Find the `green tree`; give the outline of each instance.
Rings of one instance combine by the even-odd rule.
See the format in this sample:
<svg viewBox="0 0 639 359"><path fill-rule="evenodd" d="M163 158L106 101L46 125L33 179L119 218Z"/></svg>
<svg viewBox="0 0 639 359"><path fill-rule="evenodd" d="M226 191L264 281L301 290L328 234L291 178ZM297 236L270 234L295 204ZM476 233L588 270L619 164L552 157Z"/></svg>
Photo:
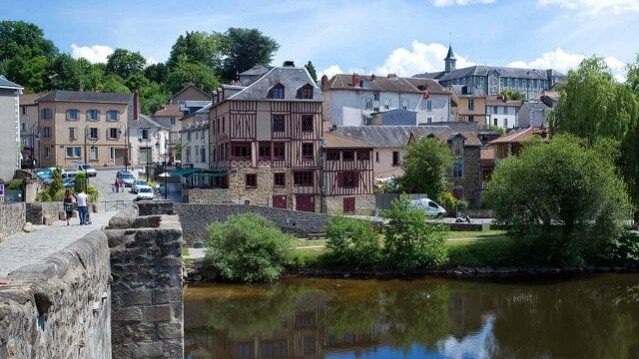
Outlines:
<svg viewBox="0 0 639 359"><path fill-rule="evenodd" d="M146 78L157 83L163 83L167 81L169 70L167 65L163 63L156 63L158 64L153 64L146 67L144 74Z"/></svg>
<svg viewBox="0 0 639 359"><path fill-rule="evenodd" d="M78 75L80 79L81 87L86 91L97 91L100 87L104 78L105 66L104 64L93 64L84 58L79 58L81 59L76 60L76 64Z"/></svg>
<svg viewBox="0 0 639 359"><path fill-rule="evenodd" d="M357 267L362 266L370 266L378 263L381 258L381 252L380 237L376 230L372 227L370 222L346 217L340 215L331 218L326 229L327 247L326 257L328 261L339 264L353 266Z"/></svg>
<svg viewBox="0 0 639 359"><path fill-rule="evenodd" d="M305 65L305 67L315 82L317 82L317 74L314 66L311 61L307 61L309 62Z"/></svg>
<svg viewBox="0 0 639 359"><path fill-rule="evenodd" d="M0 22L0 70L2 70L2 64L6 61L16 58L20 58L28 60L38 56L42 56L46 58L53 58L58 54L58 50L51 40L45 39L43 30L34 24L21 21L13 21L5 20Z"/></svg>
<svg viewBox="0 0 639 359"><path fill-rule="evenodd" d="M384 230L385 238L383 251L387 258L389 263L395 267L400 274L407 274L415 270L438 266L446 262L447 258L447 252L443 230L440 226L432 224L426 222L425 210L413 208L407 195L403 194L399 199L394 201L390 210L383 211L382 215L390 220Z"/></svg>
<svg viewBox="0 0 639 359"><path fill-rule="evenodd" d="M529 141L518 156L513 156L501 161L495 170L489 183L486 199L495 211L497 220L512 227L516 238L530 239L537 251L554 264L580 264L602 252L610 243L622 235L621 220L627 216L630 206L624 182L617 174L614 164L615 149L610 141L599 141L587 147L581 139L571 135L557 135L548 144L538 140Z"/></svg>
<svg viewBox="0 0 639 359"><path fill-rule="evenodd" d="M180 35L173 46L171 50L170 56L167 62L167 66L172 69L176 67L183 57L188 63L198 63L203 64L211 68L215 68L220 67L223 47L225 42L224 35L215 32L209 33L198 31L188 32L184 35Z"/></svg>
<svg viewBox="0 0 639 359"><path fill-rule="evenodd" d="M435 138L424 138L412 144L407 147L407 154L404 158L402 164L404 171L404 175L398 179L401 190L410 193L425 193L434 200L439 201L442 193L447 188L447 175L452 166L452 156L449 147Z"/></svg>
<svg viewBox="0 0 639 359"><path fill-rule="evenodd" d="M207 92L211 91L219 86L219 81L211 68L201 63L188 63L183 57L169 74L167 81L167 88L173 93L177 92L187 84L191 83Z"/></svg>
<svg viewBox="0 0 639 359"><path fill-rule="evenodd" d="M52 181L40 194L41 200L45 202L56 201L61 201L64 195L65 190L64 186L64 182L61 173L61 169L58 168L53 171Z"/></svg>
<svg viewBox="0 0 639 359"><path fill-rule="evenodd" d="M134 74L143 73L146 62L145 58L138 52L135 52L124 49L118 48L107 58L106 71L107 74L113 74L125 79Z"/></svg>
<svg viewBox="0 0 639 359"><path fill-rule="evenodd" d="M287 265L293 264L294 258L294 252L290 237L282 232L271 222L259 215L251 213L229 216L226 223L212 223L208 228L206 240L207 251L206 258L225 280L243 282L260 282L271 281L277 278Z"/></svg>
<svg viewBox="0 0 639 359"><path fill-rule="evenodd" d="M49 89L57 89L74 91L80 89L81 85L81 76L75 59L73 59L69 54L61 54L51 61L48 66L45 78L45 86Z"/></svg>
<svg viewBox="0 0 639 359"><path fill-rule="evenodd" d="M123 79L117 75L107 75L99 86L99 90L103 92L124 93L129 93L130 89L126 85Z"/></svg>
<svg viewBox="0 0 639 359"><path fill-rule="evenodd" d="M517 101L523 101L526 99L524 94L522 92L510 90L511 89L506 89L501 92L501 93L504 97L505 95L508 100Z"/></svg>
<svg viewBox="0 0 639 359"><path fill-rule="evenodd" d="M48 64L48 59L43 56L35 56L35 57L28 59L17 57L11 59L5 62L4 64L6 76L8 79L17 83L24 87L25 91L30 92L39 92L44 91L48 88L45 85L46 72Z"/></svg>
<svg viewBox="0 0 639 359"><path fill-rule="evenodd" d="M592 57L583 61L576 70L569 71L566 77L557 87L560 94L558 103L551 113L549 119L550 128L553 133L570 133L587 140L589 144L601 138L610 138L620 143L622 156L617 158L617 166L627 185L635 208L639 208L639 110L638 93L633 93L633 87L637 80L637 75L638 64L629 65L628 83L624 84L617 82L603 59ZM639 223L639 211L635 211L635 221Z"/></svg>
<svg viewBox="0 0 639 359"><path fill-rule="evenodd" d="M272 60L273 55L279 49L279 45L274 39L262 34L258 29L236 28L229 28L224 34L224 51L223 53L224 57L220 72L221 77L226 80L233 80L237 74L247 70L258 64L268 66Z"/></svg>

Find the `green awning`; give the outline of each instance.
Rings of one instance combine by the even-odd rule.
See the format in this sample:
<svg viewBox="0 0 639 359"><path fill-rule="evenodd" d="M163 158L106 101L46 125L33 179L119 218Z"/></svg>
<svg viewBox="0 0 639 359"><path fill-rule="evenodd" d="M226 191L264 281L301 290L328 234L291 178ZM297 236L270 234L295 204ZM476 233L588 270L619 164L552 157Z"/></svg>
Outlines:
<svg viewBox="0 0 639 359"><path fill-rule="evenodd" d="M201 169L197 168L184 168L173 171L170 172L170 175L174 177L181 177L188 176L201 171Z"/></svg>
<svg viewBox="0 0 639 359"><path fill-rule="evenodd" d="M193 176L198 177L224 177L228 174L225 172L214 172L216 173L210 172L203 172L199 173L193 174Z"/></svg>

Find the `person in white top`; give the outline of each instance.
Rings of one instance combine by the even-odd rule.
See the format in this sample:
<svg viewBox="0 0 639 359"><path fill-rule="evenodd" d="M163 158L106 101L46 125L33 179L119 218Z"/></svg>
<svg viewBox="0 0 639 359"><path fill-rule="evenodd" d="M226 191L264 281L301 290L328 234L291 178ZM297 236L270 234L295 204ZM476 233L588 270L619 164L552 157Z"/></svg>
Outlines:
<svg viewBox="0 0 639 359"><path fill-rule="evenodd" d="M86 194L83 189L76 197L76 201L79 214L80 221L80 225L88 225L88 199Z"/></svg>

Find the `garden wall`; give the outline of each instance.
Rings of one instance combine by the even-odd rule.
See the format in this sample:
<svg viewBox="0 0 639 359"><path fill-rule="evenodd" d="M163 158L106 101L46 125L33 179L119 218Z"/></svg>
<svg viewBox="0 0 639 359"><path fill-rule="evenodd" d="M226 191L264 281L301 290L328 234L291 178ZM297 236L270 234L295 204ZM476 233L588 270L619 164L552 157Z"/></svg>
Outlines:
<svg viewBox="0 0 639 359"><path fill-rule="evenodd" d="M22 228L25 222L25 212L26 208L24 203L14 203L10 204L0 204L0 241L9 236L22 230Z"/></svg>

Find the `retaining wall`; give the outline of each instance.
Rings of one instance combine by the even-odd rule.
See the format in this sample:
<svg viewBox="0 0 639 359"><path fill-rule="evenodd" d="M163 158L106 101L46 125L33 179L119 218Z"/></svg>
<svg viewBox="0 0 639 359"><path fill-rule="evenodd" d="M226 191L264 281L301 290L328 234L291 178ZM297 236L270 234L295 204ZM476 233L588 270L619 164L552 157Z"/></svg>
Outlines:
<svg viewBox="0 0 639 359"><path fill-rule="evenodd" d="M9 274L10 285L0 285L0 359L41 358L83 358L98 359L111 358L111 340L110 333L111 305L109 279L110 273L108 248L106 235L100 231L94 231L69 245L63 250L52 255L39 264L23 267Z"/></svg>
<svg viewBox="0 0 639 359"><path fill-rule="evenodd" d="M10 204L0 204L0 241L9 236L22 230L25 220L26 215L25 213L26 207L24 203L14 203Z"/></svg>

